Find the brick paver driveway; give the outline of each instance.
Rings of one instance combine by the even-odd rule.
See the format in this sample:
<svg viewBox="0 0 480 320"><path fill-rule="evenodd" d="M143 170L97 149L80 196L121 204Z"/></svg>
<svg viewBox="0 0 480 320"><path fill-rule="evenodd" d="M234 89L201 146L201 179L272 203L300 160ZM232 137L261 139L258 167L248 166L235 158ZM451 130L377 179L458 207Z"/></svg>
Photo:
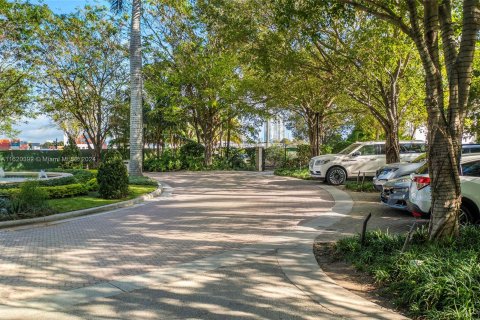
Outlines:
<svg viewBox="0 0 480 320"><path fill-rule="evenodd" d="M303 181L250 172L233 173L227 172L152 174L156 179L166 182L174 188L171 196L159 198L139 206L53 224L12 230L0 230L0 300L8 301L87 286L129 275L146 273L157 268L195 260L251 244L282 237L285 232L305 220L313 218L333 205L330 195L321 189L316 182Z"/></svg>

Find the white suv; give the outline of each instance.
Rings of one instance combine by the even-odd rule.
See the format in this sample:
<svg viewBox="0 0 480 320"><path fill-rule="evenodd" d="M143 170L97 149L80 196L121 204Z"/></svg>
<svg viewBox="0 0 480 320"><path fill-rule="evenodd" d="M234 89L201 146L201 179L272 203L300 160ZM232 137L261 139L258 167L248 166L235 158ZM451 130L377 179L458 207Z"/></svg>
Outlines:
<svg viewBox="0 0 480 320"><path fill-rule="evenodd" d="M349 176L355 176L359 174L372 177L378 169L386 164L385 149L385 142L378 142L372 141L370 142L358 142L353 144L336 154L331 154L323 155L312 158L309 164L310 173L312 177L325 179L329 184L336 185L343 184ZM421 154L425 152L425 143L421 141L401 141L400 144L401 151L400 156L401 161L411 161Z"/></svg>
<svg viewBox="0 0 480 320"><path fill-rule="evenodd" d="M461 222L479 223L480 219L480 155L472 156L462 157L461 164L461 174L460 178L462 198L461 209L462 213L461 218ZM424 166L418 170L419 174L412 174L412 180L409 191L410 193L407 203L408 208L412 213L416 217L428 216L431 208L431 198L430 177L428 173L428 167L426 163Z"/></svg>

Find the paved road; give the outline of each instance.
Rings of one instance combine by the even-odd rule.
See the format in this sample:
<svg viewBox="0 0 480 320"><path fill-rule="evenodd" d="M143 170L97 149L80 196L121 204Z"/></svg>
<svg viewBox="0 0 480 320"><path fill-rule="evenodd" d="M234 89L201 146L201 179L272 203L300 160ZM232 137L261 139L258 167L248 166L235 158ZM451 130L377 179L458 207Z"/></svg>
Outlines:
<svg viewBox="0 0 480 320"><path fill-rule="evenodd" d="M62 317L82 318L181 319L187 318L212 319L288 319L331 318L329 311L312 300L288 280L278 264L275 250L253 250L245 256L243 249L256 245L257 249L264 243L289 242L289 232L328 211L333 205L331 195L318 186L318 182L295 180L258 173L206 172L193 173L153 174L155 178L168 184L173 188L171 194L135 207L48 225L0 231L0 300L3 305L22 306L22 302L51 294L84 287L101 286L106 283L164 270L160 276L174 281L128 292L76 306L60 313ZM193 281L170 274L168 270L182 270L184 275L206 266L209 258L225 255L225 259L234 261L238 251L243 258L237 263L228 264L197 277ZM0 318L14 318L5 312ZM25 313L18 319L27 318L29 314Z"/></svg>

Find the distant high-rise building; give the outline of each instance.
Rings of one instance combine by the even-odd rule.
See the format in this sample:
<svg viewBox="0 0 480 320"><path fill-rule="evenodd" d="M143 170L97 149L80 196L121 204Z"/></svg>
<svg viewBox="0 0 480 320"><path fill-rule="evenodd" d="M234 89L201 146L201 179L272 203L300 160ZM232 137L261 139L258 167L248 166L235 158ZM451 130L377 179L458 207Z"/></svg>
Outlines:
<svg viewBox="0 0 480 320"><path fill-rule="evenodd" d="M282 118L278 116L272 119L267 119L264 124L263 133L263 142L268 143L277 143L287 138L287 132L284 121Z"/></svg>

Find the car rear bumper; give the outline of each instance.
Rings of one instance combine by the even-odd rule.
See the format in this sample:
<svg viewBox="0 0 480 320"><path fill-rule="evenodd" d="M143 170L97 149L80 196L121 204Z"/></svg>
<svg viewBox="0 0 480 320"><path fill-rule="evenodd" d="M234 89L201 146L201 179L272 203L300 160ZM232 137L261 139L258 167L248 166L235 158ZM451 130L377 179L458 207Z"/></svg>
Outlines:
<svg viewBox="0 0 480 320"><path fill-rule="evenodd" d="M407 205L408 193L390 193L383 191L385 192L382 192L380 197L383 204L394 209L407 210Z"/></svg>
<svg viewBox="0 0 480 320"><path fill-rule="evenodd" d="M429 217L429 212L426 212L419 207L418 205L413 203L409 201L407 201L407 207L408 211L410 211L414 217L421 218L425 218Z"/></svg>

